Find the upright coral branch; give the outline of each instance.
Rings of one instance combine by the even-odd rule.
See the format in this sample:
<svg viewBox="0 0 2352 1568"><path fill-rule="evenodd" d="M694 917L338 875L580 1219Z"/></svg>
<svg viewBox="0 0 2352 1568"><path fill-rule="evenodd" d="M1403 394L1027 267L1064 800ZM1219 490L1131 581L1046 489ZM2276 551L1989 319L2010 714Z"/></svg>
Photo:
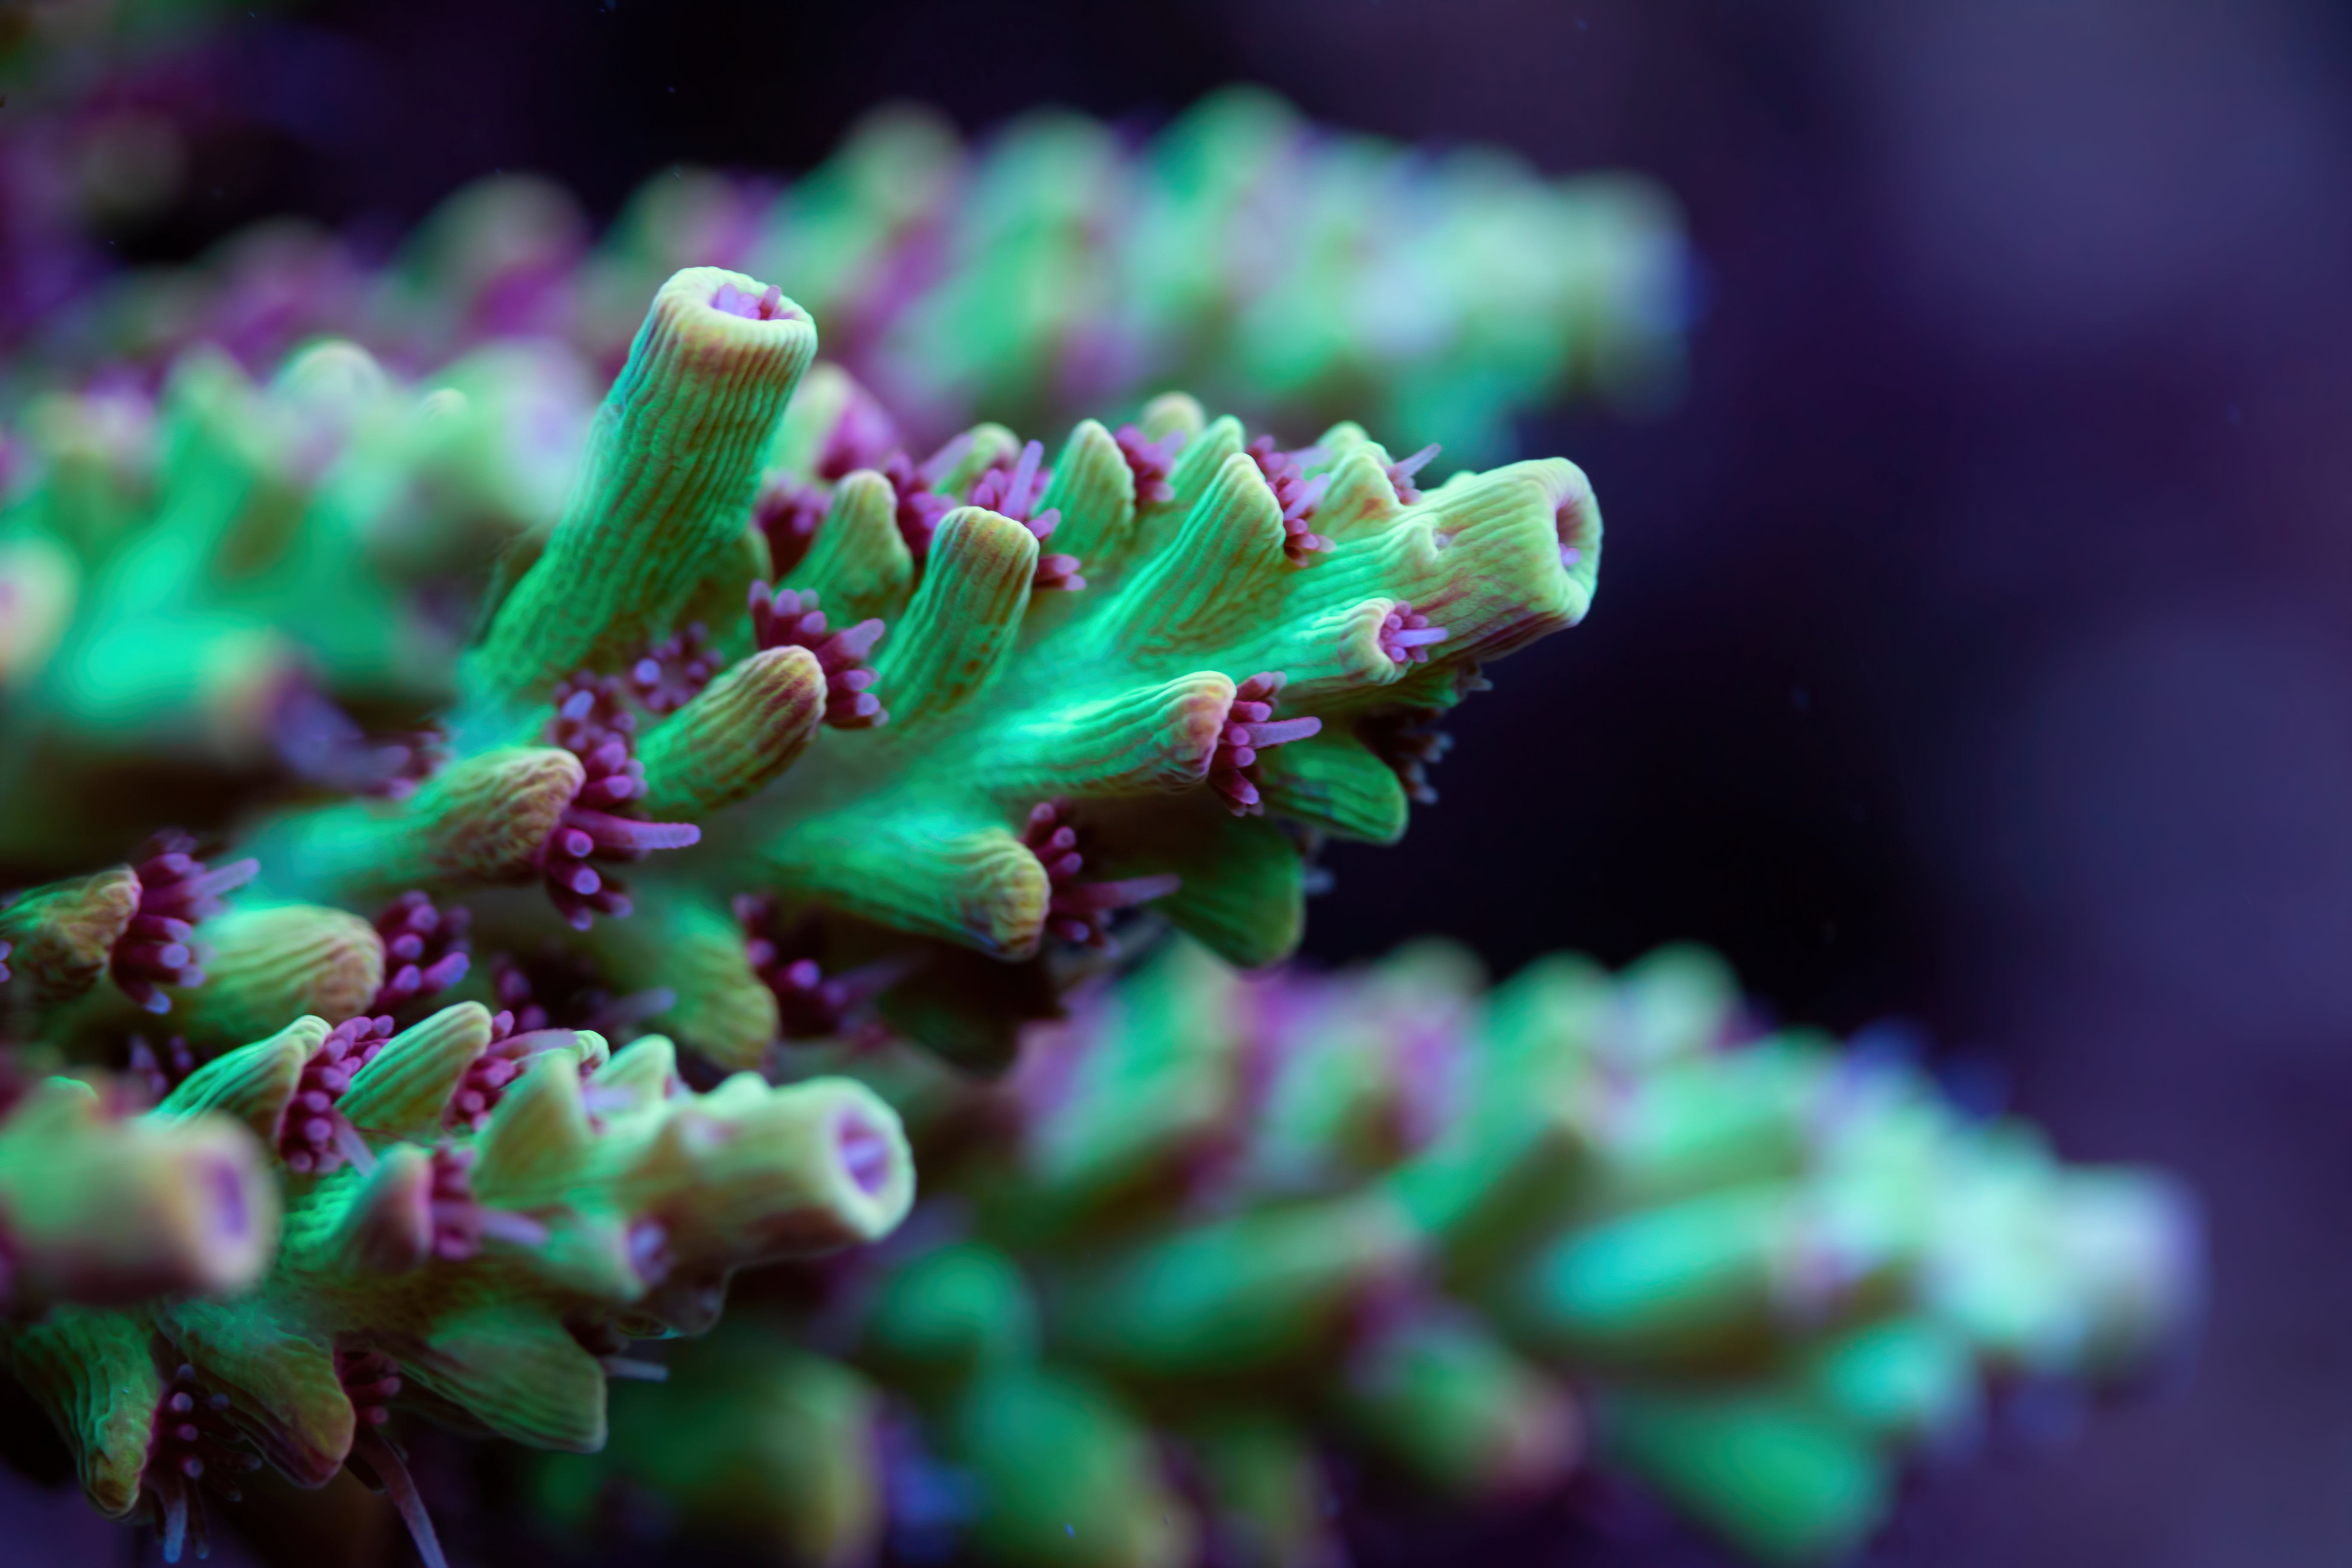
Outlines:
<svg viewBox="0 0 2352 1568"><path fill-rule="evenodd" d="M574 669L608 667L671 631L677 613L733 542L751 507L765 443L816 349L814 324L772 287L717 268L681 271L663 287L594 425L585 468L540 562L526 573L497 616L477 662L478 676L489 691L509 697L548 687Z"/></svg>

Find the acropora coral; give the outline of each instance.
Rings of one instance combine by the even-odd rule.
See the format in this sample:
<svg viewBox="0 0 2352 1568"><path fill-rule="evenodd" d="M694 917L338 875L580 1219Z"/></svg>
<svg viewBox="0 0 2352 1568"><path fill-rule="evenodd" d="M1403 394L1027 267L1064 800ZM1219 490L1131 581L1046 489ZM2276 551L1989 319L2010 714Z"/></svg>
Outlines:
<svg viewBox="0 0 2352 1568"><path fill-rule="evenodd" d="M258 389L219 356L192 355L152 406L128 390L45 398L25 424L36 468L1 541L0 857L39 874L73 871L152 827L160 770L185 827L232 832L255 862L245 906L208 925L207 981L178 1005L176 1032L212 1046L251 1040L301 1012L354 1013L392 976L373 917L399 896L495 890L470 900L477 938L534 950L563 924L619 994L671 993L654 1020L715 1062L754 1067L783 1025L798 965L896 977L877 1004L895 1025L966 1058L1003 1058L1018 1018L1051 1010L1058 976L1098 950L1111 912L1143 900L1238 963L1272 963L1298 940L1307 851L1322 833L1387 842L1402 833L1426 725L1480 683L1478 667L1582 616L1595 581L1600 521L1582 476L1563 461L1524 462L1431 489L1352 425L1290 452L1171 395L1119 432L1083 421L1055 455L986 424L915 463L870 395L827 366L793 400L816 344L807 315L746 276L694 268L666 284L602 410L574 424L547 360L492 351L412 394L351 344L314 346ZM79 956L29 966L30 1005L97 1028L150 992L66 993L118 939L93 925ZM79 909L102 892L88 873L25 895L25 910ZM543 475L580 453L568 493Z"/></svg>
<svg viewBox="0 0 2352 1568"><path fill-rule="evenodd" d="M861 1086L836 1079L779 1089L739 1074L705 1095L683 1088L667 1042L648 1037L614 1058L600 1036L559 1028L513 1035L510 1016L467 1002L394 1034L391 1018L299 1019L267 1040L225 1051L184 1079L140 1121L167 1128L212 1114L235 1118L274 1151L286 1213L283 1241L266 1279L225 1300L163 1292L125 1308L63 1308L36 1324L0 1330L0 1360L49 1413L75 1451L84 1490L103 1513L153 1521L169 1561L205 1542L199 1486L226 1489L266 1461L300 1485L321 1486L349 1463L392 1491L429 1563L440 1561L432 1528L396 1447L378 1430L397 1401L467 1427L537 1447L592 1450L605 1440L605 1380L636 1370L621 1352L630 1339L703 1331L716 1321L730 1273L745 1265L872 1240L898 1222L912 1196L913 1175L894 1115ZM486 1067L517 1069L485 1097ZM468 1094L491 1103L468 1118L458 1104Z"/></svg>
<svg viewBox="0 0 2352 1568"><path fill-rule="evenodd" d="M1309 124L1271 94L1234 89L1205 99L1146 141L1071 112L1031 112L968 148L937 114L904 105L876 112L801 180L677 168L646 182L593 246L579 205L558 186L523 174L488 178L453 195L384 266L321 229L279 220L230 238L194 267L136 272L46 318L13 369L16 378L164 363L193 342L220 345L259 373L313 335L346 336L414 374L489 339L560 340L609 373L626 353L644 297L678 267L714 263L782 280L826 328L829 354L880 394L916 436L934 440L980 416L1047 427L1138 409L1150 393L1184 386L1221 409L1286 425L1355 417L1412 448L1440 442L1455 462L1515 456L1514 418L1569 396L1655 403L1676 384L1689 287L1679 213L1661 188L1630 174L1545 179L1497 147L1430 153Z"/></svg>
<svg viewBox="0 0 2352 1568"><path fill-rule="evenodd" d="M57 1078L44 1082L11 1081L0 1120L0 1316L31 1321L62 1303L108 1307L166 1293L209 1297L235 1294L256 1283L268 1265L278 1233L280 1209L261 1147L236 1124L221 1117L188 1117L163 1123L127 1115L117 1085Z"/></svg>
<svg viewBox="0 0 2352 1568"><path fill-rule="evenodd" d="M846 1078L802 1082L808 1055L781 1042L894 1034L966 1064L1002 1064L1025 1019L1051 1016L1139 917L1177 927L1241 964L1273 963L1297 944L1310 856L1324 835L1393 840L1417 793L1427 724L1482 681L1479 666L1580 618L1594 586L1601 522L1581 474L1561 460L1526 462L1433 486L1351 424L1290 449L1171 395L1118 430L1082 421L1055 452L990 424L921 451L867 391L815 356L816 324L776 287L725 268L692 268L663 283L604 401L590 414L561 354L497 347L410 387L351 342L314 344L258 387L219 353L190 352L153 399L129 384L38 399L20 426L26 470L0 522L0 862L10 868L8 1026L61 1058L131 1071L158 1101L114 1133L150 1142L225 1125L275 1163L250 1201L254 1229L282 1208L284 1237L262 1279L155 1279L145 1298L69 1306L0 1335L0 1358L53 1415L100 1510L157 1524L173 1556L201 1526L195 1488L260 1462L314 1487L348 1464L391 1489L431 1556L431 1527L380 1422L395 1407L543 1447L595 1447L620 1340L709 1328L736 1267L881 1236L912 1195L898 1116Z"/></svg>
<svg viewBox="0 0 2352 1568"><path fill-rule="evenodd" d="M626 1432L602 1457L546 1462L539 1493L558 1519L609 1521L618 1489L667 1505L635 1513L795 1564L861 1563L883 1541L927 1561L956 1548L998 1564L1310 1564L1339 1561L1330 1460L1348 1456L1359 1484L1465 1506L1540 1494L1584 1466L1628 1476L1760 1561L1839 1561L1884 1521L1907 1459L1966 1437L2003 1384L2113 1384L2168 1348L2196 1307L2196 1224L2182 1192L2152 1173L2064 1165L2029 1124L1963 1110L1901 1051L1761 1024L1711 954L1669 948L1614 976L1573 955L1541 959L1490 992L1459 950L1423 944L1353 976L1242 975L1181 943L1031 1035L1011 1076L982 1086L897 1047L831 1047L808 1065L864 1075L901 1105L922 1157L926 1196L908 1226L877 1250L774 1277L719 1336L676 1356L670 1383L625 1391Z"/></svg>
<svg viewBox="0 0 2352 1568"><path fill-rule="evenodd" d="M1585 615L1601 529L1584 476L1559 459L1510 463L1518 416L1566 396L1646 402L1675 383L1688 279L1672 201L1624 175L1546 180L1493 149L1433 154L1314 128L1262 92L1218 93L1148 139L1066 112L1024 116L970 148L923 110L882 110L803 180L674 169L643 186L599 237L557 186L504 175L458 192L388 259L301 224L264 225L187 267L110 274L81 226L167 187L184 96L164 51L33 100L0 164L0 1364L51 1418L98 1510L204 1552L204 1495L263 1468L315 1489L347 1468L390 1495L428 1564L443 1559L405 1450L424 1421L538 1449L531 1499L557 1524L645 1518L796 1565L967 1556L1004 1565L1328 1564L1368 1487L1460 1508L1541 1494L1589 1470L1626 1478L1764 1562L1828 1563L1871 1538L1906 1463L1973 1430L2007 1384L2111 1384L2151 1362L2195 1309L2196 1226L2182 1194L2151 1173L2066 1166L2029 1125L1966 1112L1903 1056L1761 1023L1715 960L1673 949L1617 975L1557 956L1488 991L1469 957L1433 944L1336 980L1286 970L1325 838L1395 841L1484 666Z"/></svg>

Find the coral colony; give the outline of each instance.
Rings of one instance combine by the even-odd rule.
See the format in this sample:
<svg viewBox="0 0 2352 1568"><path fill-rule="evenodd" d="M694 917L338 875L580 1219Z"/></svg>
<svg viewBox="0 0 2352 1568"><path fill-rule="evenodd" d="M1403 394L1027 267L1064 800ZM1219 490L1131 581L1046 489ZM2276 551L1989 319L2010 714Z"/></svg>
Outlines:
<svg viewBox="0 0 2352 1568"><path fill-rule="evenodd" d="M844 1264L801 1271L675 1363L669 1384L624 1393L615 1440L601 1456L545 1464L537 1489L551 1514L583 1524L625 1488L664 1499L682 1530L804 1564L863 1562L887 1536L918 1561L921 1535L949 1531L1005 1564L1333 1562L1326 1455L1462 1506L1539 1495L1587 1462L1622 1469L1762 1562L1825 1562L1853 1547L1885 1514L1904 1459L1959 1437L1982 1418L1990 1389L2027 1380L2104 1381L2130 1370L2168 1337L2187 1299L2193 1237L2169 1185L2144 1173L2065 1168L2027 1127L1964 1115L1900 1054L1755 1026L1718 963L1693 950L1666 950L1613 978L1580 958L1542 960L1488 994L1459 951L1423 946L1356 977L1240 976L1194 946L1179 944L1032 1038L1014 1073L984 1085L903 1049L867 1058L907 1111L928 1194L897 1238Z"/></svg>
<svg viewBox="0 0 2352 1568"><path fill-rule="evenodd" d="M1310 428L1350 416L1411 447L1439 441L1454 463L1515 456L1514 416L1568 396L1651 402L1677 380L1688 271L1677 209L1651 181L1613 173L1547 181L1498 148L1437 153L1310 125L1269 94L1233 89L1207 99L1146 142L1074 113L1032 113L969 151L935 114L902 106L869 116L827 163L796 183L677 169L648 182L593 246L580 210L562 189L519 174L488 179L454 195L383 268L320 229L281 220L229 238L196 267L135 273L36 324L19 377L32 365L159 370L189 343L216 344L259 375L310 335L343 335L410 374L435 368L488 340L559 340L610 375L625 355L645 300L678 267L716 263L784 282L825 331L828 355L877 392L913 434L936 440L983 415L1049 430L1137 406L1148 390L1184 385L1217 408ZM102 167L96 152L52 167ZM25 184L56 195L57 178Z"/></svg>
<svg viewBox="0 0 2352 1568"><path fill-rule="evenodd" d="M1353 979L1265 973L1294 950L1324 841L1394 842L1484 666L1582 618L1600 563L1601 518L1582 474L1558 458L1451 473L1349 421L1297 446L1180 394L1129 397L1175 369L1290 413L1356 395L1381 420L1491 445L1512 407L1605 377L1622 301L1573 268L1487 277L1492 257L1607 238L1593 208L1502 165L1416 165L1244 96L1216 100L1138 153L1087 121L1039 121L967 158L920 118L887 118L782 197L703 177L658 186L584 256L543 188L507 184L460 196L383 275L337 274L243 339L226 329L308 241L247 240L204 270L123 282L18 367L0 533L0 1363L55 1425L100 1512L157 1531L168 1561L206 1550L205 1502L259 1469L317 1489L346 1468L389 1496L427 1563L445 1561L407 1453L425 1423L550 1452L531 1487L549 1530L601 1517L617 1488L780 1562L853 1564L883 1548L1009 1564L1326 1562L1329 1465L1344 1458L1462 1506L1544 1491L1583 1465L1631 1477L1763 1560L1825 1562L1869 1536L1906 1457L1947 1442L2005 1384L2121 1376L2168 1340L2193 1294L2184 1205L2152 1176L2066 1169L2023 1126L1967 1118L1900 1060L1750 1025L1727 976L1686 953L1610 976L1554 959L1485 994L1461 955L1419 948ZM1093 395L1130 415L1045 438L949 417ZM839 321L847 364L816 362L818 317Z"/></svg>

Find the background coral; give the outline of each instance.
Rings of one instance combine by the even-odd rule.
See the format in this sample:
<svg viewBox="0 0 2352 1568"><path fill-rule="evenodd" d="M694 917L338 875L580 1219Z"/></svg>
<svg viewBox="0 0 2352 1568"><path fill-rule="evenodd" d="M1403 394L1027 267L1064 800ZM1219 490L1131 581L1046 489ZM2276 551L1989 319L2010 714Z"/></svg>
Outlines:
<svg viewBox="0 0 2352 1568"><path fill-rule="evenodd" d="M630 1430L600 1458L549 1461L539 1488L561 1518L665 1520L688 1538L747 1542L777 1563L856 1562L887 1536L903 1556L958 1549L1003 1563L1330 1563L1365 1500L1396 1482L1454 1510L1539 1498L1588 1465L1636 1478L1707 1529L1768 1563L1842 1561L1882 1525L1908 1463L1974 1440L2004 1390L2116 1386L2177 1346L2198 1305L2194 1212L2177 1184L2147 1172L2065 1166L2030 1126L1960 1109L1900 1049L1759 1025L1717 960L1693 949L1662 951L1614 978L1581 957L1546 958L1489 993L1459 949L1422 945L1357 975L1243 977L1182 943L1028 1039L1016 1071L998 1088L958 1080L904 1048L824 1051L803 1068L863 1073L907 1109L927 1174L924 1205L895 1241L843 1267L763 1280L769 1305L677 1361L670 1384L627 1390ZM614 1510L635 1489L669 1507Z"/></svg>
<svg viewBox="0 0 2352 1568"><path fill-rule="evenodd" d="M167 363L191 343L217 344L261 372L312 334L347 335L413 374L488 339L557 339L610 372L625 353L642 298L678 267L716 264L789 281L796 300L826 325L829 353L877 391L919 436L936 441L977 416L1049 426L1134 412L1147 393L1184 385L1218 407L1290 427L1354 416L1412 447L1442 442L1458 464L1516 457L1515 415L1570 396L1655 401L1675 382L1687 290L1678 216L1657 186L1625 174L1546 181L1498 149L1467 149L1434 158L1370 137L1320 131L1272 95L1234 89L1205 100L1142 146L1104 123L1068 113L1031 115L970 150L938 115L908 106L877 111L803 180L672 169L643 186L593 246L578 205L558 186L524 176L496 176L452 195L381 270L329 233L280 222L230 238L192 268L135 272L45 318L14 369L17 381Z"/></svg>

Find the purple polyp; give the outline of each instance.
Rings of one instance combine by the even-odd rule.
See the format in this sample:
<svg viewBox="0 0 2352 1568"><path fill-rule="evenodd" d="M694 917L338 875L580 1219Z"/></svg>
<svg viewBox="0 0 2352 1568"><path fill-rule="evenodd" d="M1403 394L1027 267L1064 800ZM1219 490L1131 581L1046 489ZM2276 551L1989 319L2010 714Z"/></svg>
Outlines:
<svg viewBox="0 0 2352 1568"><path fill-rule="evenodd" d="M249 858L210 868L188 852L195 847L193 837L171 829L153 837L135 868L141 889L137 910L116 942L110 959L110 973L117 984L136 1005L154 1014L168 1012L171 1002L159 988L164 984L185 988L201 984L204 976L189 942L195 923L222 910L221 895L241 886L257 873L258 862Z"/></svg>
<svg viewBox="0 0 2352 1568"><path fill-rule="evenodd" d="M231 1402L226 1394L205 1393L192 1365L181 1364L166 1386L153 1414L142 1489L152 1518L163 1535L163 1555L167 1563L178 1563L185 1546L193 1544L199 1558L208 1554L207 1532L197 1484L207 1483L230 1500L241 1500L241 1494L228 1478L259 1469L262 1459L244 1448L244 1439L227 1416Z"/></svg>
<svg viewBox="0 0 2352 1568"><path fill-rule="evenodd" d="M1418 473L1439 454L1442 448L1438 443L1431 443L1410 456L1387 465L1384 471L1391 482L1400 505L1414 505L1423 498L1414 481Z"/></svg>
<svg viewBox="0 0 2352 1568"><path fill-rule="evenodd" d="M772 321L793 318L798 313L783 300L779 286L769 285L763 293L755 295L730 283L722 283L710 301L714 310L748 320Z"/></svg>
<svg viewBox="0 0 2352 1568"><path fill-rule="evenodd" d="M992 468L975 480L968 502L1024 524L1041 542L1051 537L1060 520L1059 509L1036 510L1050 479L1050 473L1042 468L1042 443L1033 440L1025 445L1013 468ZM1086 587L1078 558L1070 554L1040 554L1034 570L1033 587L1041 590L1075 590Z"/></svg>
<svg viewBox="0 0 2352 1568"><path fill-rule="evenodd" d="M631 668L628 679L632 692L647 710L657 715L673 712L704 690L726 663L724 656L711 645L705 626L696 622L683 631L654 646Z"/></svg>
<svg viewBox="0 0 2352 1568"><path fill-rule="evenodd" d="M1129 469L1134 484L1136 504L1138 508L1171 501L1175 496L1170 479L1177 457L1187 440L1183 431L1171 432L1156 442L1148 441L1140 428L1131 424L1120 426L1114 438Z"/></svg>
<svg viewBox="0 0 2352 1568"><path fill-rule="evenodd" d="M657 1287L667 1279L675 1266L675 1257L670 1246L667 1227L658 1219L645 1219L632 1225L627 1234L626 1244L631 1267L648 1288Z"/></svg>
<svg viewBox="0 0 2352 1568"><path fill-rule="evenodd" d="M404 1386L397 1366L389 1357L372 1351L343 1351L337 1353L337 1372L356 1419L350 1458L355 1472L391 1497L426 1568L446 1568L446 1563L421 1496L400 1448L380 1429L390 1417L389 1403Z"/></svg>
<svg viewBox="0 0 2352 1568"><path fill-rule="evenodd" d="M359 1070L372 1061L393 1032L394 1019L382 1016L352 1019L335 1027L307 1061L286 1110L277 1152L290 1172L325 1176L348 1163L364 1171L373 1168L373 1154L339 1109L339 1101Z"/></svg>
<svg viewBox="0 0 2352 1568"><path fill-rule="evenodd" d="M835 1130L836 1151L842 1164L860 1191L869 1197L878 1196L889 1182L894 1163L888 1140L861 1115L852 1112L844 1116Z"/></svg>
<svg viewBox="0 0 2352 1568"><path fill-rule="evenodd" d="M405 799L446 764L449 753L446 737L433 728L372 736L305 679L290 681L273 715L273 733L280 755L291 771L311 784L343 793L393 800Z"/></svg>
<svg viewBox="0 0 2352 1568"><path fill-rule="evenodd" d="M1211 762L1209 782L1236 816L1264 815L1255 766L1260 752L1320 732L1321 720L1310 717L1276 721L1273 717L1276 700L1287 679L1282 672L1262 672L1240 685Z"/></svg>
<svg viewBox="0 0 2352 1568"><path fill-rule="evenodd" d="M544 1050L574 1045L578 1038L574 1030L540 1026L522 1033L514 1033L515 1014L504 1010L492 1017L492 1045L470 1064L452 1095L444 1117L449 1126L482 1129L509 1087L525 1069L530 1058ZM504 981L509 976L520 977L519 972L509 970L501 975L501 996L509 990Z"/></svg>
<svg viewBox="0 0 2352 1568"><path fill-rule="evenodd" d="M1307 524L1328 488L1331 475L1326 474L1310 480L1305 477L1305 468L1325 458L1323 448L1310 447L1286 452L1276 448L1272 437L1260 437L1250 443L1245 450L1258 467L1280 508L1285 534L1285 556L1294 564L1305 564L1309 555L1332 550L1335 542L1313 532Z"/></svg>
<svg viewBox="0 0 2352 1568"><path fill-rule="evenodd" d="M1408 710L1370 717L1359 722L1358 732L1373 752L1399 776L1409 800L1421 805L1435 805L1438 795L1429 780L1428 770L1443 759L1453 744L1451 737L1436 727L1437 714Z"/></svg>
<svg viewBox="0 0 2352 1568"><path fill-rule="evenodd" d="M1445 628L1431 626L1427 616L1415 613L1410 602L1400 601L1385 616L1377 635L1382 653L1394 663L1427 662L1427 647L1447 640L1449 634Z"/></svg>
<svg viewBox="0 0 2352 1568"><path fill-rule="evenodd" d="M1107 922L1111 913L1174 893L1182 885L1180 876L1169 873L1105 882L1079 882L1076 879L1084 865L1076 828L1069 823L1067 804L1055 799L1034 807L1024 826L1022 839L1046 872L1050 890L1045 927L1052 934L1065 941L1108 951L1115 947Z"/></svg>
<svg viewBox="0 0 2352 1568"><path fill-rule="evenodd" d="M826 438L816 467L817 477L827 483L835 482L858 469L879 469L900 446L896 426L878 402L860 390L855 390Z"/></svg>
<svg viewBox="0 0 2352 1568"><path fill-rule="evenodd" d="M1583 552L1573 541L1572 534L1583 523L1580 509L1571 504L1559 510L1555 515L1555 529L1559 542L1559 555L1563 569L1572 570L1583 560Z"/></svg>
<svg viewBox="0 0 2352 1568"><path fill-rule="evenodd" d="M643 765L634 757L635 717L625 710L622 682L583 671L559 684L555 691L556 715L550 726L549 740L571 751L583 765L584 781L538 852L542 885L560 913L575 930L588 931L596 914L623 918L632 908L625 887L586 864L588 859L629 860L654 850L685 847L698 842L700 830L692 825L647 823L617 813L646 794Z"/></svg>
<svg viewBox="0 0 2352 1568"><path fill-rule="evenodd" d="M919 563L926 562L932 539L940 520L957 505L953 498L937 490L937 484L961 461L972 445L971 436L958 436L918 467L904 451L891 455L880 470L892 485L896 500L896 522L912 558Z"/></svg>
<svg viewBox="0 0 2352 1568"><path fill-rule="evenodd" d="M777 1000L780 1036L786 1040L833 1037L843 1034L873 999L906 974L908 964L890 958L828 977L817 959L821 931L813 917L788 928L772 898L744 894L734 900L734 911L745 933L747 961Z"/></svg>
<svg viewBox="0 0 2352 1568"><path fill-rule="evenodd" d="M185 1039L177 1036L168 1037L160 1051L142 1037L133 1036L129 1042L128 1070L144 1089L151 1103L160 1102L199 1065Z"/></svg>
<svg viewBox="0 0 2352 1568"><path fill-rule="evenodd" d="M750 608L756 645L761 651L779 647L800 647L814 653L828 687L824 723L835 728L866 729L887 723L888 714L869 689L876 677L866 663L886 628L881 619L870 618L837 631L830 631L815 591L772 591L766 583L754 583L750 591Z"/></svg>
<svg viewBox="0 0 2352 1568"><path fill-rule="evenodd" d="M389 1419L389 1402L401 1392L403 1383L396 1365L387 1357L373 1352L341 1352L336 1356L338 1375L358 1422L367 1426L381 1426Z"/></svg>
<svg viewBox="0 0 2352 1568"><path fill-rule="evenodd" d="M753 521L768 541L774 571L780 575L790 573L805 557L820 528L830 513L831 499L824 490L803 484L787 473L778 472L765 479L754 501Z"/></svg>
<svg viewBox="0 0 2352 1568"><path fill-rule="evenodd" d="M441 911L425 892L412 890L402 895L375 920L375 927L383 942L388 975L370 1007L371 1013L385 1013L403 1004L439 993L461 980L470 968L466 939L471 914L462 907Z"/></svg>
<svg viewBox="0 0 2352 1568"><path fill-rule="evenodd" d="M525 1249L543 1246L549 1236L545 1226L524 1215L484 1207L474 1195L469 1180L476 1152L470 1148L442 1146L433 1150L429 1199L433 1257L450 1261L461 1261L477 1255L484 1239L496 1239Z"/></svg>

